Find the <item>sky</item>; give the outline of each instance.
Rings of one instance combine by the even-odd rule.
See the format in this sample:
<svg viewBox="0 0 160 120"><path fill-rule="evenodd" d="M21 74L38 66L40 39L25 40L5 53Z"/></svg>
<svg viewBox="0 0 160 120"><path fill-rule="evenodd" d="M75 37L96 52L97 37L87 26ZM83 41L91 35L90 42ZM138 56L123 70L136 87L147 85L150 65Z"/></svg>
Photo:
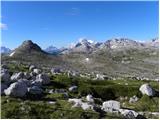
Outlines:
<svg viewBox="0 0 160 120"><path fill-rule="evenodd" d="M141 41L148 40L153 38L158 37L158 2L154 1L142 2L135 1L129 2L114 2L116 1L90 2L83 1L79 2L73 1L68 2L42 1L37 2L29 1L16 1L2 1L1 4L1 20L0 24L1 30L1 39L2 45L7 47L13 49L17 47L25 40L31 40L41 46L43 49L51 45L55 46L59 48L64 46L65 47L72 43L76 42L80 38L85 38L100 42L104 42L108 39L119 37L124 37Z"/></svg>

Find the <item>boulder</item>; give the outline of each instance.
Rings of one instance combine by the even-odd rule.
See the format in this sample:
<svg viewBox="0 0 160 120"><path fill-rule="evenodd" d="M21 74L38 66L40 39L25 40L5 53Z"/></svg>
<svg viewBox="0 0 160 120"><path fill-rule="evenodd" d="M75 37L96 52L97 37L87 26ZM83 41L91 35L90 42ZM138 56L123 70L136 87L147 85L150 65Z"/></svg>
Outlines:
<svg viewBox="0 0 160 120"><path fill-rule="evenodd" d="M71 86L69 89L70 92L77 92L78 88L77 86Z"/></svg>
<svg viewBox="0 0 160 120"><path fill-rule="evenodd" d="M92 109L93 111L94 106L88 103L84 102L83 103L81 99L77 99L75 98L73 99L69 99L68 102L70 102L74 104L72 107L80 107L84 110Z"/></svg>
<svg viewBox="0 0 160 120"><path fill-rule="evenodd" d="M24 72L24 78L26 79L30 79L31 77L31 76L28 72Z"/></svg>
<svg viewBox="0 0 160 120"><path fill-rule="evenodd" d="M22 72L18 72L20 73L16 73L11 76L11 81L14 82L15 82L19 79L23 79L24 77L24 73Z"/></svg>
<svg viewBox="0 0 160 120"><path fill-rule="evenodd" d="M86 100L89 102L93 103L94 101L94 100L93 96L89 94L89 95L86 96Z"/></svg>
<svg viewBox="0 0 160 120"><path fill-rule="evenodd" d="M33 69L33 72L37 74L40 74L41 72L41 70L39 69Z"/></svg>
<svg viewBox="0 0 160 120"><path fill-rule="evenodd" d="M28 87L31 86L31 81L30 81L26 79L19 79L18 82L22 82L22 83L27 85Z"/></svg>
<svg viewBox="0 0 160 120"><path fill-rule="evenodd" d="M120 109L119 111L121 114L122 115L127 119L135 119L138 115L138 113L133 110L124 109Z"/></svg>
<svg viewBox="0 0 160 120"><path fill-rule="evenodd" d="M40 74L36 76L36 80L35 81L42 83L44 85L51 83L50 82L50 78L45 74Z"/></svg>
<svg viewBox="0 0 160 120"><path fill-rule="evenodd" d="M54 93L66 93L66 90L64 89L55 89Z"/></svg>
<svg viewBox="0 0 160 120"><path fill-rule="evenodd" d="M1 69L1 75L0 73L1 80L3 83L8 84L10 83L10 75L7 69Z"/></svg>
<svg viewBox="0 0 160 120"><path fill-rule="evenodd" d="M112 100L107 101L103 102L102 106L102 110L104 110L106 112L111 112L116 111L120 109L120 102Z"/></svg>
<svg viewBox="0 0 160 120"><path fill-rule="evenodd" d="M31 65L29 68L30 71L34 71L32 70L36 68L36 66L35 65Z"/></svg>
<svg viewBox="0 0 160 120"><path fill-rule="evenodd" d="M1 95L4 94L4 90L8 88L8 86L6 84L2 83L1 84Z"/></svg>
<svg viewBox="0 0 160 120"><path fill-rule="evenodd" d="M129 103L133 103L137 102L139 98L135 95L129 99Z"/></svg>
<svg viewBox="0 0 160 120"><path fill-rule="evenodd" d="M147 83L142 85L141 86L139 89L143 95L144 94L145 94L149 96L154 96L156 93L156 91Z"/></svg>
<svg viewBox="0 0 160 120"><path fill-rule="evenodd" d="M4 90L5 95L15 97L24 97L26 95L27 91L27 85L23 82L14 82L16 83L12 83L8 88Z"/></svg>
<svg viewBox="0 0 160 120"><path fill-rule="evenodd" d="M51 71L52 74L62 73L62 70L59 68L52 68Z"/></svg>
<svg viewBox="0 0 160 120"><path fill-rule="evenodd" d="M36 86L33 86L28 88L28 93L33 94L38 94L38 95L43 93L43 91L40 87Z"/></svg>
<svg viewBox="0 0 160 120"><path fill-rule="evenodd" d="M41 87L42 86L42 82L33 80L31 82L31 86L36 86Z"/></svg>

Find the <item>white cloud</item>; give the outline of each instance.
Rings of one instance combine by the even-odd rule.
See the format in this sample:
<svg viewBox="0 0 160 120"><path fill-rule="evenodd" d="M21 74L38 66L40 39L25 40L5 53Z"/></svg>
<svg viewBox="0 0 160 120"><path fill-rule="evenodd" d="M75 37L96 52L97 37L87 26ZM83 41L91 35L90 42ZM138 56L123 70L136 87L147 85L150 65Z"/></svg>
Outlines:
<svg viewBox="0 0 160 120"><path fill-rule="evenodd" d="M7 24L1 23L0 24L0 29L5 30L9 29L8 28Z"/></svg>
<svg viewBox="0 0 160 120"><path fill-rule="evenodd" d="M70 9L67 14L73 16L78 15L80 12L79 8L74 7Z"/></svg>

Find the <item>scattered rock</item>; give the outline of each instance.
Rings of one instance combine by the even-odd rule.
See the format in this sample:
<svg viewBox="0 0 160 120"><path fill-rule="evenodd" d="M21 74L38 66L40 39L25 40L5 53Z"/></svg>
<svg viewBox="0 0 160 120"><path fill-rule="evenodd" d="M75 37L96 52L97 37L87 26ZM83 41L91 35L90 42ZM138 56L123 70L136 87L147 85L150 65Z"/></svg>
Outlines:
<svg viewBox="0 0 160 120"><path fill-rule="evenodd" d="M127 119L135 119L138 115L138 113L133 110L124 109L120 109L119 111L121 114L122 115Z"/></svg>
<svg viewBox="0 0 160 120"><path fill-rule="evenodd" d="M32 82L31 80L31 86L36 86L41 87L42 86L42 82L33 80Z"/></svg>
<svg viewBox="0 0 160 120"><path fill-rule="evenodd" d="M154 89L147 83L142 85L141 86L139 89L143 95L144 94L145 94L149 96L154 96L156 93Z"/></svg>
<svg viewBox="0 0 160 120"><path fill-rule="evenodd" d="M1 69L1 75L0 73L1 81L4 82L5 84L9 84L10 82L10 75L7 69Z"/></svg>
<svg viewBox="0 0 160 120"><path fill-rule="evenodd" d="M42 83L44 85L51 83L50 82L50 78L45 74L40 74L36 76L36 80L35 81Z"/></svg>
<svg viewBox="0 0 160 120"><path fill-rule="evenodd" d="M112 100L107 101L103 102L102 106L102 110L104 110L106 112L111 112L116 111L120 109L120 102Z"/></svg>
<svg viewBox="0 0 160 120"><path fill-rule="evenodd" d="M57 74L62 73L62 70L59 68L52 68L51 71L52 74Z"/></svg>
<svg viewBox="0 0 160 120"><path fill-rule="evenodd" d="M40 87L36 86L33 86L28 88L28 92L31 94L38 94L38 95L43 93L43 91Z"/></svg>
<svg viewBox="0 0 160 120"><path fill-rule="evenodd" d="M55 104L57 102L53 101L48 101L49 104Z"/></svg>
<svg viewBox="0 0 160 120"><path fill-rule="evenodd" d="M23 82L14 82L16 83L12 83L8 88L4 90L5 95L15 97L24 97L26 95L27 91L27 85Z"/></svg>
<svg viewBox="0 0 160 120"><path fill-rule="evenodd" d="M1 84L1 95L4 94L4 90L8 88L8 86L6 84L2 83Z"/></svg>
<svg viewBox="0 0 160 120"><path fill-rule="evenodd" d="M14 82L15 82L19 79L23 79L24 77L24 73L22 72L18 72L20 73L16 73L11 76L11 81Z"/></svg>
<svg viewBox="0 0 160 120"><path fill-rule="evenodd" d="M29 68L30 71L34 71L32 70L36 68L36 66L32 65L31 65Z"/></svg>
<svg viewBox="0 0 160 120"><path fill-rule="evenodd" d="M71 107L80 107L84 110L92 109L92 111L94 106L88 103L82 102L82 100L80 99L75 99L77 98L73 99L69 99L68 101L72 103L73 103L75 104Z"/></svg>
<svg viewBox="0 0 160 120"><path fill-rule="evenodd" d="M64 89L55 89L54 93L66 93L66 90Z"/></svg>
<svg viewBox="0 0 160 120"><path fill-rule="evenodd" d="M40 74L41 72L41 70L39 69L33 69L33 72L37 74Z"/></svg>
<svg viewBox="0 0 160 120"><path fill-rule="evenodd" d="M28 72L24 72L24 78L28 80L29 78L30 80L31 76Z"/></svg>
<svg viewBox="0 0 160 120"><path fill-rule="evenodd" d="M135 95L129 99L129 103L134 103L138 101L140 99Z"/></svg>
<svg viewBox="0 0 160 120"><path fill-rule="evenodd" d="M69 89L70 92L77 92L78 88L77 86L71 86Z"/></svg>
<svg viewBox="0 0 160 120"><path fill-rule="evenodd" d="M94 100L93 96L89 94L89 95L86 96L86 100L89 102L93 103L94 101Z"/></svg>
<svg viewBox="0 0 160 120"><path fill-rule="evenodd" d="M27 85L28 87L31 86L31 81L30 81L26 79L19 79L18 82L22 82L22 83Z"/></svg>

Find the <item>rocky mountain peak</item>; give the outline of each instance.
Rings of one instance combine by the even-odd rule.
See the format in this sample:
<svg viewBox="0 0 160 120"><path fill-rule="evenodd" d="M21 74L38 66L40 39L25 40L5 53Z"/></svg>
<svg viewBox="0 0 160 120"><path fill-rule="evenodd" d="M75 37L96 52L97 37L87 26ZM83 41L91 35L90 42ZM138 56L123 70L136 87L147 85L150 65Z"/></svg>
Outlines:
<svg viewBox="0 0 160 120"><path fill-rule="evenodd" d="M25 40L22 44L22 45L17 48L22 49L23 49L27 51L35 50L38 51L42 51L40 47L36 44L31 41L33 40Z"/></svg>

